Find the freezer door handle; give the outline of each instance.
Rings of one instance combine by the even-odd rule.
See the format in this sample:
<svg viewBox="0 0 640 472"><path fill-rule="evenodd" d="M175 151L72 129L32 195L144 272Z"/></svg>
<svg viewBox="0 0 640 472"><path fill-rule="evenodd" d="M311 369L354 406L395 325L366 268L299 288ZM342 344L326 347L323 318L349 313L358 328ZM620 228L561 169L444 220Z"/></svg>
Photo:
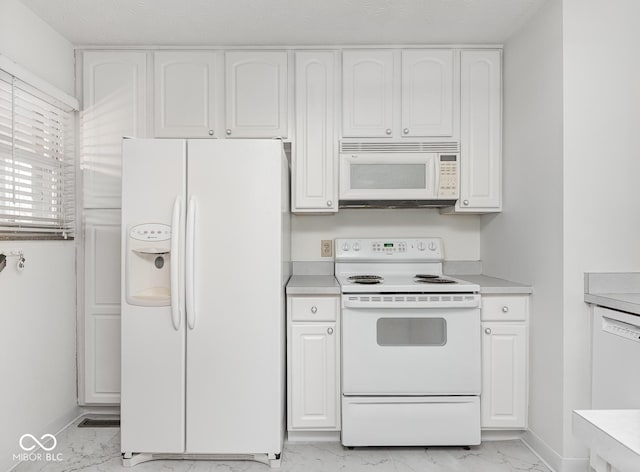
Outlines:
<svg viewBox="0 0 640 472"><path fill-rule="evenodd" d="M181 310L182 306L180 298L180 259L179 255L180 249L180 227L182 204L181 196L177 196L174 202L172 215L171 238L171 243L170 252L171 256L170 279L171 301L171 314L173 327L177 332L181 326L182 315Z"/></svg>
<svg viewBox="0 0 640 472"><path fill-rule="evenodd" d="M196 320L195 295L195 266L196 220L197 204L195 196L190 196L187 214L186 261L185 267L186 275L186 292L187 314L187 322L190 329L194 329Z"/></svg>

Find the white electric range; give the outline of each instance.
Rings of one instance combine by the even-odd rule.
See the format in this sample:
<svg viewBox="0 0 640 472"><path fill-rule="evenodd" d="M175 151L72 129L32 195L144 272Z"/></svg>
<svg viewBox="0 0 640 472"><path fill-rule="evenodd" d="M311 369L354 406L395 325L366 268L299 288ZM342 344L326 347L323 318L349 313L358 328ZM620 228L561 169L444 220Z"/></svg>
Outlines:
<svg viewBox="0 0 640 472"><path fill-rule="evenodd" d="M342 444L348 446L473 445L480 443L480 298L478 285L442 275L443 253L442 241L438 238L378 238L374 239L336 239L335 273L342 289Z"/></svg>

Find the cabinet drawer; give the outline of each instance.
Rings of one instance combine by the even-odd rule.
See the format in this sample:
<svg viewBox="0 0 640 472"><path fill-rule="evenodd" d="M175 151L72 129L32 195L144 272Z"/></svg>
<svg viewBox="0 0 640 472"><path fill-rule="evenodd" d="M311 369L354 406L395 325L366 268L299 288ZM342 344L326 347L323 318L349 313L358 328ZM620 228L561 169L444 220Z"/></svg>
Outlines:
<svg viewBox="0 0 640 472"><path fill-rule="evenodd" d="M337 320L337 314L339 307L339 297L290 297L290 317L291 321L333 321Z"/></svg>
<svg viewBox="0 0 640 472"><path fill-rule="evenodd" d="M528 303L528 296L523 296L482 296L482 302L481 319L484 321L524 321L527 319Z"/></svg>

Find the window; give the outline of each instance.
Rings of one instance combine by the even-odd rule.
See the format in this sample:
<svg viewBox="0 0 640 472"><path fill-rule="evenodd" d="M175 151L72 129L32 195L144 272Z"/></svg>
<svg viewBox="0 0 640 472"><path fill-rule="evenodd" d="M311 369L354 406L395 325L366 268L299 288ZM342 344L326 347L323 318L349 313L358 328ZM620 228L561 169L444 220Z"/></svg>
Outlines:
<svg viewBox="0 0 640 472"><path fill-rule="evenodd" d="M0 239L74 238L75 215L75 172L73 130L74 123L73 109L12 76L0 70Z"/></svg>

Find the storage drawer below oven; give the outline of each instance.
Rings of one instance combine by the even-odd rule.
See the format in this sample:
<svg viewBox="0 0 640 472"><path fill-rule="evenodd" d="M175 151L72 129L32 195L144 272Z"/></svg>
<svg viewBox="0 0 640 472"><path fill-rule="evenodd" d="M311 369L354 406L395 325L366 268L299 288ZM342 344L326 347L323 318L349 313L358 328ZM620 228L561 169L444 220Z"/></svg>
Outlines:
<svg viewBox="0 0 640 472"><path fill-rule="evenodd" d="M342 396L342 444L346 446L453 446L480 445L480 405L478 396L436 397L354 397Z"/></svg>

